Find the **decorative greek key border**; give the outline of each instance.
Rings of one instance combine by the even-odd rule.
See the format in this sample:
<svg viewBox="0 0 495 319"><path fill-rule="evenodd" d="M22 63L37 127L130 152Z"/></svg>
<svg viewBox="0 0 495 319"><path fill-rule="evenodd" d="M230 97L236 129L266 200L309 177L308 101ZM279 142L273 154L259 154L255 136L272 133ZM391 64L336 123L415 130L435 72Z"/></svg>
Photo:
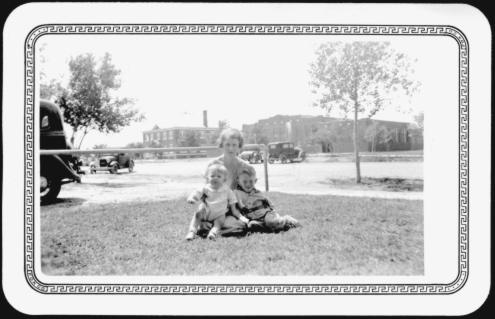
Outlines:
<svg viewBox="0 0 495 319"><path fill-rule="evenodd" d="M422 25L349 25L269 24L48 24L35 27L28 35L25 42L25 128L24 132L25 146L25 210L24 221L25 277L30 286L37 292L45 294L160 294L183 295L187 294L212 295L236 294L241 295L301 295L403 295L452 294L461 289L468 278L469 260L468 256L469 200L469 124L468 120L469 90L469 46L465 35L458 29L452 26ZM437 283L427 284L62 284L43 283L36 276L34 268L34 154L34 129L35 49L36 42L41 36L51 34L85 34L89 35L102 34L122 35L171 34L259 35L352 35L445 36L453 38L459 46L459 212L459 261L457 278L453 282L446 284Z"/></svg>

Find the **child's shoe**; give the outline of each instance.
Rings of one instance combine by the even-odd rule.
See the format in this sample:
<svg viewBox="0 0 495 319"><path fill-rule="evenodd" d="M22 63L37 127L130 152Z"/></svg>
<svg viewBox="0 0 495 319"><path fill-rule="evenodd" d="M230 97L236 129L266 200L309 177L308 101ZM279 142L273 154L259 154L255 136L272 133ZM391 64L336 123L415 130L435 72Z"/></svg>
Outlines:
<svg viewBox="0 0 495 319"><path fill-rule="evenodd" d="M294 218L290 216L285 216L286 224L288 228L293 228L300 227L301 225L299 221Z"/></svg>
<svg viewBox="0 0 495 319"><path fill-rule="evenodd" d="M207 236L207 239L214 240L215 240L217 236L217 232L211 231L210 231Z"/></svg>
<svg viewBox="0 0 495 319"><path fill-rule="evenodd" d="M194 239L196 234L194 233L196 232L190 231L189 231L186 236L185 239L189 241Z"/></svg>

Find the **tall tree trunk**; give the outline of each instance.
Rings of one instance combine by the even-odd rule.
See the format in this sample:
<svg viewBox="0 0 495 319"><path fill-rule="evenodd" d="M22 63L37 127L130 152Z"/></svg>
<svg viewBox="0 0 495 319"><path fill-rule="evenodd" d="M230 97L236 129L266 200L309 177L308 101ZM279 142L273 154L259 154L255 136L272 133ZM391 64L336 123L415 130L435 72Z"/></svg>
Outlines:
<svg viewBox="0 0 495 319"><path fill-rule="evenodd" d="M79 143L79 147L78 145L77 149L81 149L80 148L84 139L88 132L86 131L88 130L85 130L83 135Z"/></svg>
<svg viewBox="0 0 495 319"><path fill-rule="evenodd" d="M355 157L356 173L356 183L361 183L360 161L359 157L358 140L358 112L359 106L356 100L354 107L354 128L353 132L354 152Z"/></svg>
<svg viewBox="0 0 495 319"><path fill-rule="evenodd" d="M72 134L70 140L71 146L74 147L75 137L77 130L78 129L73 128Z"/></svg>

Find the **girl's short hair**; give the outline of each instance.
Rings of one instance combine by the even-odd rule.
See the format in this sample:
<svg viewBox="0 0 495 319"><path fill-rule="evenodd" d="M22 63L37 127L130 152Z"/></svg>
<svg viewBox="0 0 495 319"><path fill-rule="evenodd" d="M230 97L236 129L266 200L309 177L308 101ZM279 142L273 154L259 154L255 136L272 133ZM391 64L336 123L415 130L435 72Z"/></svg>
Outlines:
<svg viewBox="0 0 495 319"><path fill-rule="evenodd" d="M213 164L209 166L208 166L205 172L205 177L207 178L210 173L213 172L220 172L226 179L228 175L228 171L224 165L220 164Z"/></svg>
<svg viewBox="0 0 495 319"><path fill-rule="evenodd" d="M222 131L220 135L218 141L220 149L221 148L223 148L223 143L228 139L237 139L239 143L239 147L242 148L244 140L242 134L239 130L232 128L227 128Z"/></svg>

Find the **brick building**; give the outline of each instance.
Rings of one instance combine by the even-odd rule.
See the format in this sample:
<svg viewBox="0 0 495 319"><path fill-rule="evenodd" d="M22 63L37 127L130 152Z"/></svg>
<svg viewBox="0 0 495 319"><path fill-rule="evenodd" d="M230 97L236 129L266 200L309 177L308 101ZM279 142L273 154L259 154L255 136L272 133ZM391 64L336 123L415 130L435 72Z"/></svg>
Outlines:
<svg viewBox="0 0 495 319"><path fill-rule="evenodd" d="M156 126L151 130L143 132L143 144L147 147L174 147L185 146L187 139L192 135L194 135L194 140L198 141L198 146L215 145L218 129L216 128L192 127L180 127L160 128Z"/></svg>
<svg viewBox="0 0 495 319"><path fill-rule="evenodd" d="M160 128L156 125L150 130L143 132L143 143L145 147L169 147L192 146L206 146L215 145L218 134L218 128L208 128L207 111L203 111L203 127L178 127Z"/></svg>
<svg viewBox="0 0 495 319"><path fill-rule="evenodd" d="M323 116L313 116L297 115L293 116L277 115L267 119L260 120L256 123L243 125L242 130L247 143L266 143L280 141L290 141L303 148L308 152L353 152L353 120L335 118ZM372 119L360 119L359 124L359 132L358 143L360 151L388 151L422 149L423 145L422 131L412 123L376 120Z"/></svg>

